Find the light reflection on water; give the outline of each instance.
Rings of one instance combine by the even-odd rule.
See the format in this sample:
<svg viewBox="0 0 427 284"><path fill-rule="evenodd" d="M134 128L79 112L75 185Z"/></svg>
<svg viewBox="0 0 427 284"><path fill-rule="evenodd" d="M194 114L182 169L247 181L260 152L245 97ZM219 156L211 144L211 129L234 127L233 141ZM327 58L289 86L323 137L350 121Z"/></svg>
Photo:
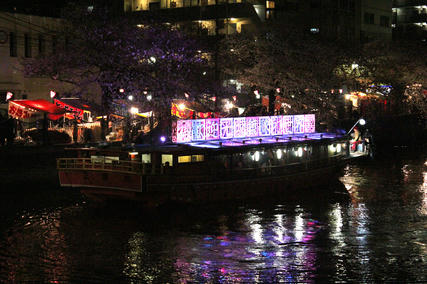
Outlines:
<svg viewBox="0 0 427 284"><path fill-rule="evenodd" d="M305 192L291 200L285 198L260 202L157 211L150 212L120 207L94 208L79 200L77 205L62 207L49 207L17 212L7 219L9 225L0 231L0 282L38 281L56 283L69 282L182 283L202 283L347 282L404 282L427 281L427 161L413 160L347 166L340 179L349 196L339 192L324 198Z"/></svg>

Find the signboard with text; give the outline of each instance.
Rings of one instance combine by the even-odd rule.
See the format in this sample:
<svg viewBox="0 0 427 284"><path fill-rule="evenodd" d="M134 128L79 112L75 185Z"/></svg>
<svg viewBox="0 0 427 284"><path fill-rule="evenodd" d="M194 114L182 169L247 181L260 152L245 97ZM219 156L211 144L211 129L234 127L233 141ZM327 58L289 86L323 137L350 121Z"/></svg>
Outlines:
<svg viewBox="0 0 427 284"><path fill-rule="evenodd" d="M237 117L214 119L178 120L176 124L176 129L172 130L176 133L176 143L183 143L197 141L205 141L223 139L260 137L280 135L285 135L311 133L315 132L315 114L307 114L305 115L291 115L273 116L251 117Z"/></svg>

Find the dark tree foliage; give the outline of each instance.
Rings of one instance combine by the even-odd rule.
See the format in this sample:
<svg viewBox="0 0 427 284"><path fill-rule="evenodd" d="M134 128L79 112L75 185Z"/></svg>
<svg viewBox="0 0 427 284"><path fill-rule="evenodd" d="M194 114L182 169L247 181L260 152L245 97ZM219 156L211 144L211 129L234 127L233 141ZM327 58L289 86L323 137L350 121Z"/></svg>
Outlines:
<svg viewBox="0 0 427 284"><path fill-rule="evenodd" d="M122 99L131 95L143 103L148 104L157 112L168 112L171 100L175 98L183 98L185 93L197 96L213 88L211 83L201 75L207 63L200 55L197 42L178 31L165 25L157 24L143 24L125 16L115 16L104 9L87 10L87 6L71 5L63 12L64 28L60 38L64 44L58 45L57 52L33 59L26 59L23 63L25 74L29 76L45 76L74 85L74 93L81 94L87 92L90 87L96 85L101 91L103 106L106 113L110 112L111 102L115 99ZM146 93L152 94L152 100L146 100Z"/></svg>
<svg viewBox="0 0 427 284"><path fill-rule="evenodd" d="M377 41L364 45L354 60L360 67L352 78L353 82L362 90L370 89L381 94L392 102L392 110L394 114L405 114L409 113L418 114L425 117L427 113L427 49L426 45L421 43L403 41L386 43L388 42ZM390 90L384 93L384 85L391 86Z"/></svg>
<svg viewBox="0 0 427 284"><path fill-rule="evenodd" d="M229 77L234 77L240 82L252 88L248 90L248 96L253 96L252 92L256 89L265 95L276 92L286 99L287 113L315 112L325 117L336 116L335 106L336 94L331 93L331 89L338 89L342 83L334 70L338 66L344 64L346 57L339 45L329 42L323 42L310 34L305 34L295 29L287 29L282 26L270 25L269 27L261 30L258 34L229 36L223 41L222 50L224 60L222 65Z"/></svg>

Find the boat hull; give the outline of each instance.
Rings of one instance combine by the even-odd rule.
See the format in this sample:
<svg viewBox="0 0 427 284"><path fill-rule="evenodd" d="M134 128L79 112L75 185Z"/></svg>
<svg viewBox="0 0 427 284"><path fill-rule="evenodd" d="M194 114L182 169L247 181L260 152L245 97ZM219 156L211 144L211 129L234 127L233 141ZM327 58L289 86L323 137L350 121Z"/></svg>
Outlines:
<svg viewBox="0 0 427 284"><path fill-rule="evenodd" d="M142 176L137 174L103 171L75 170L61 170L58 172L59 176L60 185L64 187L88 188L109 189L127 192L141 192L142 188Z"/></svg>
<svg viewBox="0 0 427 284"><path fill-rule="evenodd" d="M80 188L82 193L88 197L95 200L121 199L138 201L151 207L171 202L188 203L198 202L198 203L228 200L236 200L279 193L284 194L301 189L321 187L328 184L336 179L342 167L336 165L327 167L302 171L290 174L264 176L264 177L227 180L223 180L219 179L213 182L204 182L180 184L164 183L166 184L156 184L146 183L145 176L138 175L111 173L106 177L106 173L98 172L91 172L86 174L82 171L59 172L61 186L68 187L75 187Z"/></svg>

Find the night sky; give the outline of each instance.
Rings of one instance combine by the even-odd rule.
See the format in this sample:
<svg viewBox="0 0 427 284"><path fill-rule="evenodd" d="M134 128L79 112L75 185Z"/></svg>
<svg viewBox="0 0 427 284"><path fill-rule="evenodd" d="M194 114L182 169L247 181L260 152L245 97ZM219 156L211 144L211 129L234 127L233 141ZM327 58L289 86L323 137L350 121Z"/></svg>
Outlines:
<svg viewBox="0 0 427 284"><path fill-rule="evenodd" d="M0 10L3 11L21 13L28 14L32 14L44 16L59 16L61 8L62 8L68 3L72 2L74 1L66 0L0 0ZM77 0L73 2L78 2Z"/></svg>

